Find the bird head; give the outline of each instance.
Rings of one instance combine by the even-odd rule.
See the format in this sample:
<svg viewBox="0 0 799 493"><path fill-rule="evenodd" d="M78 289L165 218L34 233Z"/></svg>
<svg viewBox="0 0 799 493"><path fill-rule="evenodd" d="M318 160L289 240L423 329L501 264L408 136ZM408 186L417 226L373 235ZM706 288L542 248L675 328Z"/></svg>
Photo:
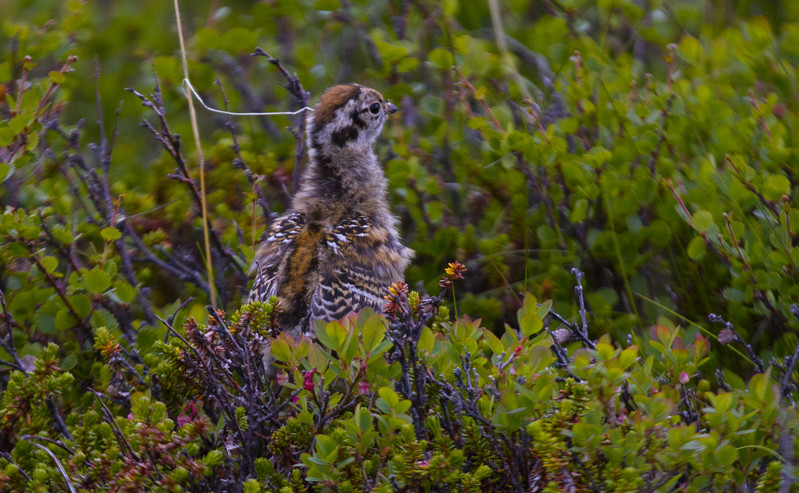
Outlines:
<svg viewBox="0 0 799 493"><path fill-rule="evenodd" d="M356 84L344 84L334 86L326 90L314 112L308 116L308 134L312 147L327 145L337 148L370 148L380 134L383 126L390 115L398 111L397 107L386 99L376 90Z"/></svg>

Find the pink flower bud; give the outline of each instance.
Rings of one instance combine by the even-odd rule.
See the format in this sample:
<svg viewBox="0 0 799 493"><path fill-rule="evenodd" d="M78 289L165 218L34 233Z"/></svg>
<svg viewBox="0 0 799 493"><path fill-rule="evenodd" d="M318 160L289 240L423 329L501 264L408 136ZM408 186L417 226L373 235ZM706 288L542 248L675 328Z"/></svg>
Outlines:
<svg viewBox="0 0 799 493"><path fill-rule="evenodd" d="M276 379L277 383L282 386L287 384L288 382L288 374L285 372L283 372L282 371L277 374Z"/></svg>
<svg viewBox="0 0 799 493"><path fill-rule="evenodd" d="M363 380L358 383L358 392L360 395L364 395L369 393L370 391L370 387L369 383Z"/></svg>
<svg viewBox="0 0 799 493"><path fill-rule="evenodd" d="M685 384L689 382L690 378L688 374L684 371L680 373L679 377L679 381L681 384Z"/></svg>
<svg viewBox="0 0 799 493"><path fill-rule="evenodd" d="M189 402L183 409L177 418L178 427L182 427L193 420L198 410L198 409L194 402Z"/></svg>
<svg viewBox="0 0 799 493"><path fill-rule="evenodd" d="M303 388L309 392L313 392L314 386L313 376L317 371L316 367L311 371L306 373L304 376Z"/></svg>

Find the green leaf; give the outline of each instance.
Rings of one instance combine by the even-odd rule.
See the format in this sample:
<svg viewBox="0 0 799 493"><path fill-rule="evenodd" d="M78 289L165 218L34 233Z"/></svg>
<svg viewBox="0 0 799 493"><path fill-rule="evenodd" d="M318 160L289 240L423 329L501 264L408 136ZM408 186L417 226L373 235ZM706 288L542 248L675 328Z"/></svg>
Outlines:
<svg viewBox="0 0 799 493"><path fill-rule="evenodd" d="M441 69L448 70L453 66L455 62L451 52L443 48L436 48L428 53L428 60L432 63L437 67Z"/></svg>
<svg viewBox="0 0 799 493"><path fill-rule="evenodd" d="M686 60L692 63L698 62L702 54L702 46L698 40L692 36L686 34L681 38L679 45L679 50L680 52Z"/></svg>
<svg viewBox="0 0 799 493"><path fill-rule="evenodd" d="M397 68L398 72L402 73L411 71L415 69L419 64L419 59L412 57L406 57L397 64Z"/></svg>
<svg viewBox="0 0 799 493"><path fill-rule="evenodd" d="M121 232L117 228L113 227L106 227L101 230L101 235L105 241L113 241L119 239L121 236Z"/></svg>
<svg viewBox="0 0 799 493"><path fill-rule="evenodd" d="M271 351L274 358L278 361L285 362L289 362L291 358L291 350L288 343L285 339L285 335L281 334L278 338L272 339L271 344Z"/></svg>
<svg viewBox="0 0 799 493"><path fill-rule="evenodd" d="M337 10L341 7L339 1L335 0L316 0L313 5L314 9L322 11L330 11L332 12Z"/></svg>
<svg viewBox="0 0 799 493"><path fill-rule="evenodd" d="M734 396L732 392L725 392L720 394L716 395L711 394L710 399L717 413L726 413L732 406Z"/></svg>
<svg viewBox="0 0 799 493"><path fill-rule="evenodd" d="M729 445L725 445L716 451L716 456L717 464L725 467L732 465L736 461L738 457L738 453L734 446Z"/></svg>
<svg viewBox="0 0 799 493"><path fill-rule="evenodd" d="M47 273L51 273L58 267L58 262L56 258L51 256L47 256L41 260L41 264L44 266Z"/></svg>
<svg viewBox="0 0 799 493"><path fill-rule="evenodd" d="M66 80L66 78L64 74L58 71L50 71L48 75L49 78L52 83L57 84L63 84Z"/></svg>
<svg viewBox="0 0 799 493"><path fill-rule="evenodd" d="M390 406L388 407L394 408L399 402L399 397L397 393L393 390L387 387L381 387L378 391L378 395Z"/></svg>
<svg viewBox="0 0 799 493"><path fill-rule="evenodd" d="M765 374L759 373L754 375L751 379L749 383L749 390L752 395L762 402L766 396L767 391L769 384L770 386L769 377Z"/></svg>
<svg viewBox="0 0 799 493"><path fill-rule="evenodd" d="M68 309L65 307L58 311L55 317L54 324L56 329L60 330L64 330L72 328L77 322Z"/></svg>
<svg viewBox="0 0 799 493"><path fill-rule="evenodd" d="M328 363L332 361L333 357L318 344L311 344L308 350L307 360L311 368L327 368Z"/></svg>
<svg viewBox="0 0 799 493"><path fill-rule="evenodd" d="M75 310L80 317L84 318L89 315L92 309L92 301L88 296L81 294L69 296L69 300Z"/></svg>
<svg viewBox="0 0 799 493"><path fill-rule="evenodd" d="M571 222L576 223L582 222L585 218L587 214L588 206L587 200L583 199L578 199L575 203L570 214L570 218Z"/></svg>
<svg viewBox="0 0 799 493"><path fill-rule="evenodd" d="M113 283L115 293L121 302L125 303L129 303L134 300L138 291L126 281L121 279L119 279Z"/></svg>
<svg viewBox="0 0 799 493"><path fill-rule="evenodd" d="M325 462L330 463L334 462L338 454L338 445L335 439L326 435L316 435L315 439L317 452Z"/></svg>
<svg viewBox="0 0 799 493"><path fill-rule="evenodd" d="M111 283L110 276L103 270L99 266L87 271L82 269L82 278L85 285L88 290L93 293L98 294L102 293L110 287Z"/></svg>
<svg viewBox="0 0 799 493"><path fill-rule="evenodd" d="M507 350L505 347L497 336L487 328L483 328L482 333L485 340L488 344L492 351L496 356Z"/></svg>
<svg viewBox="0 0 799 493"><path fill-rule="evenodd" d="M775 174L769 176L766 180L764 192L764 196L768 199L773 200L779 200L784 195L789 195L791 184L789 179L783 175Z"/></svg>
<svg viewBox="0 0 799 493"><path fill-rule="evenodd" d="M317 340L325 347L331 349L335 349L336 345L335 341L328 333L327 328L327 324L322 320L314 320L314 331L316 335Z"/></svg>
<svg viewBox="0 0 799 493"><path fill-rule="evenodd" d="M372 418L369 412L367 411L359 404L356 408L353 418L354 421L362 433L366 433L368 431L372 429Z"/></svg>
<svg viewBox="0 0 799 493"><path fill-rule="evenodd" d="M543 327L543 320L537 314L536 299L532 294L528 293L524 296L523 307L518 311L517 316L520 328L524 336L527 337L540 331Z"/></svg>
<svg viewBox="0 0 799 493"><path fill-rule="evenodd" d="M699 232L704 233L710 230L714 223L712 214L710 212L702 210L697 212L693 215L691 220L694 228Z"/></svg>
<svg viewBox="0 0 799 493"><path fill-rule="evenodd" d="M75 240L72 234L61 226L57 226L52 229L52 234L55 239L65 244L70 244Z"/></svg>
<svg viewBox="0 0 799 493"><path fill-rule="evenodd" d="M704 238L700 236L695 236L689 243L687 249L687 253L690 258L694 260L700 260L705 256L706 252L706 246Z"/></svg>
<svg viewBox="0 0 799 493"><path fill-rule="evenodd" d="M343 346L347 339L348 331L339 321L332 321L326 325L325 329L330 341L334 344L331 346L327 346L331 349L340 350Z"/></svg>
<svg viewBox="0 0 799 493"><path fill-rule="evenodd" d="M367 352L371 352L385 337L386 329L384 318L374 315L367 319L363 326L362 333L362 338L364 346Z"/></svg>
<svg viewBox="0 0 799 493"><path fill-rule="evenodd" d="M77 357L75 353L69 353L63 358L60 366L63 371L69 371L76 366L77 362Z"/></svg>
<svg viewBox="0 0 799 493"><path fill-rule="evenodd" d="M745 301L746 297L745 293L739 289L731 288L726 288L722 293L725 299L735 302L741 302Z"/></svg>
<svg viewBox="0 0 799 493"><path fill-rule="evenodd" d="M13 169L10 165L0 162L0 183L1 183L8 179L12 175ZM1 142L0 146L5 147Z"/></svg>
<svg viewBox="0 0 799 493"><path fill-rule="evenodd" d="M542 319L546 317L549 313L554 302L550 299L543 302L537 307L536 312L537 316Z"/></svg>
<svg viewBox="0 0 799 493"><path fill-rule="evenodd" d="M19 115L14 117L9 121L8 126L13 134L19 134L24 132L30 121L29 117L25 115Z"/></svg>
<svg viewBox="0 0 799 493"><path fill-rule="evenodd" d="M551 339L547 338L531 348L528 355L529 361L532 365L531 369L533 373L544 371L555 359L550 348L552 342Z"/></svg>
<svg viewBox="0 0 799 493"><path fill-rule="evenodd" d="M5 147L13 143L16 133L11 129L7 127L0 126L0 147ZM10 170L6 176L3 181L10 176ZM6 162L3 164L7 166Z"/></svg>
<svg viewBox="0 0 799 493"><path fill-rule="evenodd" d="M623 350L619 356L619 360L621 368L625 369L629 367L633 364L638 357L638 345L631 345L631 346Z"/></svg>
<svg viewBox="0 0 799 493"><path fill-rule="evenodd" d="M215 449L208 452L199 462L203 463L208 466L217 466L222 464L224 460L224 456L222 452Z"/></svg>
<svg viewBox="0 0 799 493"><path fill-rule="evenodd" d="M150 326L151 327L145 327L140 329L137 335L137 339L138 351L146 351L150 349L158 338L158 333L154 327Z"/></svg>
<svg viewBox="0 0 799 493"><path fill-rule="evenodd" d="M421 351L427 351L428 353L432 352L434 345L435 341L435 337L431 329L425 326L422 330L417 344L417 349Z"/></svg>

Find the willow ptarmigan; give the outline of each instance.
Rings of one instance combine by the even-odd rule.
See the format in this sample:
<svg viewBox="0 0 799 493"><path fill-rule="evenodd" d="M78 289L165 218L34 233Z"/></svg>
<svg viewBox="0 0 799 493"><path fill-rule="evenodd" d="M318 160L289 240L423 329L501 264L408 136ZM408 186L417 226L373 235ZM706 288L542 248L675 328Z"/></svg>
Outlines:
<svg viewBox="0 0 799 493"><path fill-rule="evenodd" d="M414 252L401 244L387 201L387 181L372 147L388 117L399 109L375 90L356 84L329 87L307 120L307 134L309 161L289 211L274 221L257 253L253 268L257 273L248 301L265 301L275 294L282 305L277 321L283 331L296 336L311 329L313 320L332 321L369 306L380 313L384 304L384 288L403 279L403 273Z"/></svg>

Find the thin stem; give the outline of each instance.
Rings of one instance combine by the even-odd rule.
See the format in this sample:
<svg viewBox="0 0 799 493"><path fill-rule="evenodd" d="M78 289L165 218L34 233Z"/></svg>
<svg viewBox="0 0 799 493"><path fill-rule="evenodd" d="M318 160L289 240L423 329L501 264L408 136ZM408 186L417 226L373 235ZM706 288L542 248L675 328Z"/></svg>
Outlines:
<svg viewBox="0 0 799 493"><path fill-rule="evenodd" d="M208 281L208 289L211 305L215 308L217 307L216 292L213 280L213 266L210 241L206 197L205 174L205 163L200 140L194 103L188 88L184 90L188 102L190 117L200 168L200 188L201 210L203 229L205 257ZM174 0L174 6L180 47L184 78L189 79L188 66L178 0Z"/></svg>
<svg viewBox="0 0 799 493"><path fill-rule="evenodd" d="M472 94L481 104L499 132L504 134L505 132L503 128L498 120L493 113L483 97L477 97L477 92L473 85L466 78L458 67L454 67L455 72L457 73L466 87Z"/></svg>
<svg viewBox="0 0 799 493"><path fill-rule="evenodd" d="M733 324L725 320L719 315L712 313L708 315L709 321L724 324L726 329L730 331L733 335L734 340L743 346L749 356L750 360L757 368L759 373L765 373L765 368L763 362L755 353L751 346L746 342L743 339L734 327Z"/></svg>

